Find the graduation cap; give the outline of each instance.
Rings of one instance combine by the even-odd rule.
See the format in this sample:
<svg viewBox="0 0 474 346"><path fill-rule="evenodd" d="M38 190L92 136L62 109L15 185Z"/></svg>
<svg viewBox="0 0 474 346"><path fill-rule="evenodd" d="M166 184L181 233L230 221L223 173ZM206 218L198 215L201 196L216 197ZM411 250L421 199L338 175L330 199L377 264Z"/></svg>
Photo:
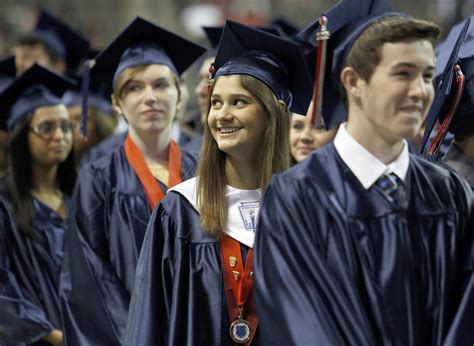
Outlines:
<svg viewBox="0 0 474 346"><path fill-rule="evenodd" d="M311 100L312 86L302 49L294 42L236 22L227 20L214 63L214 78L224 75L231 75L238 74L249 75L259 80L268 86L279 99L285 102L290 111L301 114L305 114Z"/></svg>
<svg viewBox="0 0 474 346"><path fill-rule="evenodd" d="M9 57L4 59L0 61L0 93L16 76L15 59L13 55Z"/></svg>
<svg viewBox="0 0 474 346"><path fill-rule="evenodd" d="M180 75L196 60L204 53L206 49L138 16L103 50L92 60L86 63L83 76L83 100L81 126L81 132L83 136L87 136L87 120L89 77L89 69L91 73L90 77L92 81L97 80L106 83L105 87L112 90L119 75L127 68L143 65L159 64L168 66L176 76Z"/></svg>
<svg viewBox="0 0 474 346"><path fill-rule="evenodd" d="M474 109L474 26L470 24L472 17L454 27L444 42L437 47L438 54L436 62L436 71L443 71L436 78L436 83L435 98L427 117L424 135L421 147L419 152L423 153L435 123L440 119L442 123L428 150L428 155L435 155L441 143L448 131L454 133L462 124L464 119L468 116L472 116Z"/></svg>
<svg viewBox="0 0 474 346"><path fill-rule="evenodd" d="M32 112L37 108L62 104L60 96L68 89L73 87L74 81L61 76L37 64L35 64L11 83L0 95L0 109L1 113L0 126L1 130L11 131L20 123Z"/></svg>
<svg viewBox="0 0 474 346"><path fill-rule="evenodd" d="M111 96L112 92L111 88L106 87L106 83L96 80L89 83L88 90L89 88L88 104L93 107L103 112L108 115L112 115ZM76 76L74 78L76 85L74 88L67 91L63 94L62 100L66 107L82 106L83 97L82 94L82 87L83 81L82 76ZM91 59L99 54L100 51L95 49L89 48L89 49L86 55L87 59Z"/></svg>
<svg viewBox="0 0 474 346"><path fill-rule="evenodd" d="M221 38L224 27L222 26L212 26L214 27L202 26L203 29L207 38L211 45L211 48L216 49L217 49L218 46Z"/></svg>
<svg viewBox="0 0 474 346"><path fill-rule="evenodd" d="M210 42L212 49L214 49L214 54L218 46L225 26L211 26L213 27L204 26L203 29L209 42ZM286 36L283 30L277 25L272 24L265 26L257 26L253 28L259 29L268 33L275 35L284 37Z"/></svg>
<svg viewBox="0 0 474 346"><path fill-rule="evenodd" d="M64 59L69 73L75 73L83 59L85 58L85 55L89 48L89 41L78 32L73 29L65 22L57 17L43 10L42 10L39 16L37 24L35 29L31 35L38 38L51 48L58 56Z"/></svg>
<svg viewBox="0 0 474 346"><path fill-rule="evenodd" d="M89 88L88 105L97 109L103 112L108 115L112 115L112 111L111 98L112 90L106 87L104 83L95 82L91 84L90 83ZM73 88L66 91L62 97L63 104L67 107L82 106L83 97L82 96L82 77L76 77L75 80L77 85Z"/></svg>
<svg viewBox="0 0 474 346"><path fill-rule="evenodd" d="M206 49L163 28L140 17L137 17L103 50L95 57L93 66L91 69L91 79L95 76L114 84L118 76L127 68L141 65L158 64L166 65L178 76L182 73L196 60L204 53Z"/></svg>
<svg viewBox="0 0 474 346"><path fill-rule="evenodd" d="M386 0L342 0L324 14L326 21L323 28L320 18L314 21L295 35L295 39L304 49L310 70L314 71L315 91L314 99L315 103L314 112L318 112L325 128L330 129L335 127L347 118L347 111L344 105L342 96L339 90L339 75L348 54L354 43L366 28L377 20L390 15L402 15L404 14L391 12L391 5ZM316 39L321 29L326 31L321 40ZM317 56L319 52L319 62Z"/></svg>
<svg viewBox="0 0 474 346"><path fill-rule="evenodd" d="M279 17L272 21L272 24L280 28L284 33L287 37L292 37L298 33L300 29L299 30L298 26L286 19L281 17Z"/></svg>

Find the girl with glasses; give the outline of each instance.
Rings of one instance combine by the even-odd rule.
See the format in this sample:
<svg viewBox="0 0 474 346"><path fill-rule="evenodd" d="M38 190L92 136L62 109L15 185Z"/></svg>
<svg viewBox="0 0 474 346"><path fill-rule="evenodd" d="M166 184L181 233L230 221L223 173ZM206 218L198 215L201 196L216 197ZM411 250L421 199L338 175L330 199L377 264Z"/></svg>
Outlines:
<svg viewBox="0 0 474 346"><path fill-rule="evenodd" d="M0 344L28 344L38 342L42 339L52 344L60 344L62 340L62 329L59 298L59 287L61 267L64 255L64 238L68 213L68 203L76 177L75 167L72 149L73 145L73 127L65 106L61 102L60 95L73 84L38 65L34 65L10 85L0 96L0 106L3 116L0 122L3 129L10 133L10 172L2 180L1 188L0 229L5 246L5 252L1 256L8 259L8 265L1 261L2 283L6 289L0 293L0 315L9 316L7 320L2 322L3 332L0 336Z"/></svg>

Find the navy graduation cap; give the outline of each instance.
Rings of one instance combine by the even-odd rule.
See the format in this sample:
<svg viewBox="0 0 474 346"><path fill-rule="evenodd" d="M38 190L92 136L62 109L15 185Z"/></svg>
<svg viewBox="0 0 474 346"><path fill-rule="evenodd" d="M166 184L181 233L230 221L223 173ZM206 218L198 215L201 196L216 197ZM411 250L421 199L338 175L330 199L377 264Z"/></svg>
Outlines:
<svg viewBox="0 0 474 346"><path fill-rule="evenodd" d="M88 105L97 109L105 113L105 114L112 115L112 111L111 98L112 90L105 87L105 83L95 82L89 85ZM82 96L82 77L76 77L75 80L77 85L73 88L66 91L62 97L62 103L67 107L82 106L83 97Z"/></svg>
<svg viewBox="0 0 474 346"><path fill-rule="evenodd" d="M462 124L464 119L468 116L473 116L474 112L474 26L470 24L472 17L454 27L446 39L437 48L436 71L440 74L436 76L436 81L435 98L427 117L424 135L420 151L422 154L435 124L439 119L442 123L428 150L428 155L436 155L438 149L447 133L450 132L454 133Z"/></svg>
<svg viewBox="0 0 474 346"><path fill-rule="evenodd" d="M0 95L0 110L1 114L0 123L0 129L3 130L11 131L29 115L33 111L37 108L62 104L61 95L68 89L73 87L74 81L70 80L55 73L37 64L35 64L26 71L9 85Z"/></svg>
<svg viewBox="0 0 474 346"><path fill-rule="evenodd" d="M179 77L188 67L204 53L206 49L138 16L103 50L92 60L86 62L83 74L83 99L81 125L81 134L87 137L87 118L89 83L89 69L91 73L90 78L93 83L97 81L105 83L105 89L112 90L119 75L127 68L141 65L160 64L168 66L175 75Z"/></svg>
<svg viewBox="0 0 474 346"><path fill-rule="evenodd" d="M10 56L0 61L0 93L16 76L15 60L14 56Z"/></svg>
<svg viewBox="0 0 474 346"><path fill-rule="evenodd" d="M305 59L302 49L294 42L236 22L228 20L224 28L214 64L213 78L225 75L243 74L252 76L267 85L280 100L284 101L290 111L301 114L306 114L312 96L312 85L307 68Z"/></svg>
<svg viewBox="0 0 474 346"><path fill-rule="evenodd" d="M310 70L314 72L315 91L321 91L314 107L314 112L318 111L322 117L324 127L331 130L347 119L347 112L340 90L339 75L348 53L357 39L366 28L377 20L390 15L404 15L400 13L391 12L391 5L386 0L342 0L324 14L327 19L326 29L328 36L326 53L322 58L325 62L320 65L320 71L316 67L317 50L324 41L317 41L317 34L322 28L319 18L300 31L294 38L304 49ZM317 103L319 99L321 104Z"/></svg>
<svg viewBox="0 0 474 346"><path fill-rule="evenodd" d="M210 27L206 26L202 27L204 31L209 42L210 42L213 49L217 49L225 26L216 26ZM271 24L273 25L261 26L257 26L253 28L259 29L268 33L275 35L284 37L285 35L284 30L277 25Z"/></svg>
<svg viewBox="0 0 474 346"><path fill-rule="evenodd" d="M207 38L210 43L212 48L217 49L218 46L221 38L224 27L222 26L214 26L212 27L204 26L203 29Z"/></svg>
<svg viewBox="0 0 474 346"><path fill-rule="evenodd" d="M167 66L178 76L182 73L196 60L204 53L206 49L163 28L140 17L137 17L103 50L96 56L91 68L91 78L98 77L103 80L111 83L110 87L112 87L118 76L127 68L135 66L153 64L162 64Z"/></svg>
<svg viewBox="0 0 474 346"><path fill-rule="evenodd" d="M279 17L272 21L272 25L274 25L280 28L284 33L287 37L292 37L295 35L299 32L299 28L295 24L284 18L283 17Z"/></svg>
<svg viewBox="0 0 474 346"><path fill-rule="evenodd" d="M83 60L89 48L89 41L78 32L73 29L66 23L62 20L46 11L42 10L39 16L35 30L30 34L40 39L46 44L60 57L64 59L69 73L75 73Z"/></svg>

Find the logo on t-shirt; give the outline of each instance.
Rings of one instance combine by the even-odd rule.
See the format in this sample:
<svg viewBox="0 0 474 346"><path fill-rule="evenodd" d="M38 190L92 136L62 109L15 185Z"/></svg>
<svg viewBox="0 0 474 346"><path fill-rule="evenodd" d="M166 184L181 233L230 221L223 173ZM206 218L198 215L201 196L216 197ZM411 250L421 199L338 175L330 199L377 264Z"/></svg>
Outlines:
<svg viewBox="0 0 474 346"><path fill-rule="evenodd" d="M251 201L247 202L241 202L239 208L238 206L240 213L241 217L246 230L250 231L255 232L256 228L257 215L259 210L260 202L261 201Z"/></svg>

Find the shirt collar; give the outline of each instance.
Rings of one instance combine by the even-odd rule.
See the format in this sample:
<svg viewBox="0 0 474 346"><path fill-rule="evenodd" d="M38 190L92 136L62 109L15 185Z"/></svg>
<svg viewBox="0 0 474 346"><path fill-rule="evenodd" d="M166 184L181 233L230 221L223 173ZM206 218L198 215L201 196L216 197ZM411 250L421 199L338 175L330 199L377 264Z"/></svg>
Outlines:
<svg viewBox="0 0 474 346"><path fill-rule="evenodd" d="M346 123L342 123L339 129L334 140L335 148L343 161L349 168L367 191L377 180L381 176L387 172L391 172L398 176L403 181L405 180L409 164L409 155L407 143L405 139L402 151L398 157L387 166L366 149L351 136L346 129Z"/></svg>

